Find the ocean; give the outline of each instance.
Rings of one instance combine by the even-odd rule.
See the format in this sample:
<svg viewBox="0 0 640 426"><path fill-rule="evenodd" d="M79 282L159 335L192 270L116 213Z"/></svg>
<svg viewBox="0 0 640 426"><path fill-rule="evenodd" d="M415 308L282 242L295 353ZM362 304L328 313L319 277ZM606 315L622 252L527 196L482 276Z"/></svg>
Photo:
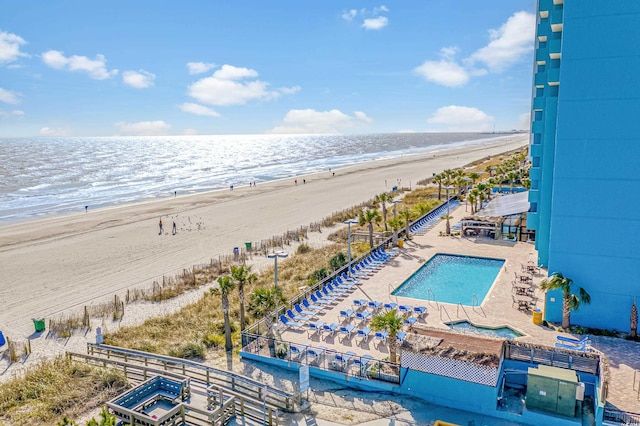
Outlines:
<svg viewBox="0 0 640 426"><path fill-rule="evenodd" d="M400 134L320 135L260 135L129 137L0 138L0 225L53 215L84 211L85 206L97 208L174 196L174 191L180 195L246 185L294 177L310 173L333 170L369 161L393 158L403 155L433 153L453 147L478 145L497 139L498 135L469 133L408 133Z"/></svg>

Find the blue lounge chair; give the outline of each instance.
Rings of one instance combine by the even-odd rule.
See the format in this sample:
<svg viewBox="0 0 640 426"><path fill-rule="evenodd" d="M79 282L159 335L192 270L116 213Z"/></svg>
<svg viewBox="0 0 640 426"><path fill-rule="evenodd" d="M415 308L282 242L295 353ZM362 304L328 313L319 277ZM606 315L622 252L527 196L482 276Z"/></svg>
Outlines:
<svg viewBox="0 0 640 426"><path fill-rule="evenodd" d="M555 347L564 349L577 351L584 352L588 351L588 345L586 342L579 345L565 344L559 343L555 343Z"/></svg>
<svg viewBox="0 0 640 426"><path fill-rule="evenodd" d="M427 314L427 308L424 306L417 306L413 308L413 312L418 316L416 317L422 317Z"/></svg>
<svg viewBox="0 0 640 426"><path fill-rule="evenodd" d="M320 299L332 302L336 302L337 300L338 299L334 296L328 294L328 292L326 293L322 292L319 290L318 289L315 293L316 297Z"/></svg>
<svg viewBox="0 0 640 426"><path fill-rule="evenodd" d="M302 325L304 324L290 320L284 315L280 315L280 320L283 324L289 328L295 328L299 329L304 326Z"/></svg>
<svg viewBox="0 0 640 426"><path fill-rule="evenodd" d="M306 299L303 299L302 302L303 306L308 310L319 312L324 311L325 307L312 304Z"/></svg>
<svg viewBox="0 0 640 426"><path fill-rule="evenodd" d="M300 305L301 304L297 304L293 306L295 307L294 308L297 313L303 316L311 317L315 317L317 316L317 312L308 310L304 310Z"/></svg>
<svg viewBox="0 0 640 426"><path fill-rule="evenodd" d="M358 358L357 356L352 358L352 365L357 367L359 370L360 375L364 375L365 370L367 366L373 359L374 358L370 355L366 354Z"/></svg>
<svg viewBox="0 0 640 426"><path fill-rule="evenodd" d="M357 285L356 282L350 279L346 279L342 276L339 276L335 279L337 283L345 288L353 288Z"/></svg>
<svg viewBox="0 0 640 426"><path fill-rule="evenodd" d="M321 329L323 337L326 339L326 335L333 336L336 330L337 328L338 330L339 324L337 323L333 323L329 324L323 324L322 329Z"/></svg>
<svg viewBox="0 0 640 426"><path fill-rule="evenodd" d="M339 332L343 337L343 339L346 338L348 339L351 338L351 334L355 328L355 326L351 324L347 324L347 325L339 327Z"/></svg>
<svg viewBox="0 0 640 426"><path fill-rule="evenodd" d="M403 324L409 327L413 327L416 323L417 322L417 318L413 317L409 317L404 320Z"/></svg>
<svg viewBox="0 0 640 426"><path fill-rule="evenodd" d="M322 290L323 298L331 298L335 300L339 298L341 298L345 297L345 294L339 293L334 293L330 292L328 288L326 287L325 286Z"/></svg>
<svg viewBox="0 0 640 426"><path fill-rule="evenodd" d="M412 311L412 305L399 305L398 307L398 311L401 313L410 315Z"/></svg>
<svg viewBox="0 0 640 426"><path fill-rule="evenodd" d="M366 308L367 306L367 302L369 302L365 299L354 299L353 301L353 305L355 309Z"/></svg>
<svg viewBox="0 0 640 426"><path fill-rule="evenodd" d="M363 327L362 329L358 329L355 336L356 340L361 337L361 342L365 342L368 340L371 330L371 329L367 327Z"/></svg>
<svg viewBox="0 0 640 426"><path fill-rule="evenodd" d="M374 312L378 310L382 306L382 302L378 301L369 301L368 303L368 307L372 309L373 311Z"/></svg>
<svg viewBox="0 0 640 426"><path fill-rule="evenodd" d="M331 284L327 282L326 287L327 291L331 293L341 297L350 290L347 290L349 289L335 287Z"/></svg>
<svg viewBox="0 0 640 426"><path fill-rule="evenodd" d="M290 351L290 357L291 359L298 358L305 352L306 348L307 347L300 347L291 344L289 347Z"/></svg>
<svg viewBox="0 0 640 426"><path fill-rule="evenodd" d="M391 302L390 303L386 303L383 305L385 310L392 310L396 308L397 307L397 303Z"/></svg>
<svg viewBox="0 0 640 426"><path fill-rule="evenodd" d="M306 351L307 355L307 359L309 363L319 362L322 358L327 348L323 346L317 348L309 347Z"/></svg>
<svg viewBox="0 0 640 426"><path fill-rule="evenodd" d="M320 333L324 325L324 321L319 321L315 322L309 322L308 325L307 334L308 332L308 337L315 333Z"/></svg>
<svg viewBox="0 0 640 426"><path fill-rule="evenodd" d="M560 335L556 337L560 342L569 343L574 345L578 345L591 342L588 335L584 335L581 339L577 339Z"/></svg>
<svg viewBox="0 0 640 426"><path fill-rule="evenodd" d="M316 304L323 305L329 305L333 303L333 300L323 299L325 298L320 298L314 294L311 294L310 297L312 301Z"/></svg>
<svg viewBox="0 0 640 426"><path fill-rule="evenodd" d="M300 322L301 321L307 322L308 321L311 319L310 317L302 315L298 315L294 314L292 310L290 309L289 308L286 312L287 315L291 320Z"/></svg>
<svg viewBox="0 0 640 426"><path fill-rule="evenodd" d="M356 355L355 352L350 351L343 354L337 352L334 356L333 366L338 369L343 370L348 366L348 364L352 358Z"/></svg>
<svg viewBox="0 0 640 426"><path fill-rule="evenodd" d="M343 318L345 320L349 320L353 317L355 313L353 309L348 309L346 310L340 310L339 313L338 317L341 318Z"/></svg>
<svg viewBox="0 0 640 426"><path fill-rule="evenodd" d="M401 344L404 340L407 334L407 332L401 331L397 333L396 337L396 341Z"/></svg>
<svg viewBox="0 0 640 426"><path fill-rule="evenodd" d="M378 344L385 343L386 343L386 339L388 336L388 332L387 330L383 330L381 331L375 332L374 336L374 340L378 341L380 343Z"/></svg>
<svg viewBox="0 0 640 426"><path fill-rule="evenodd" d="M359 320L363 323L365 323L370 319L371 315L371 313L367 311L362 311L364 312L356 312L355 314L355 318Z"/></svg>

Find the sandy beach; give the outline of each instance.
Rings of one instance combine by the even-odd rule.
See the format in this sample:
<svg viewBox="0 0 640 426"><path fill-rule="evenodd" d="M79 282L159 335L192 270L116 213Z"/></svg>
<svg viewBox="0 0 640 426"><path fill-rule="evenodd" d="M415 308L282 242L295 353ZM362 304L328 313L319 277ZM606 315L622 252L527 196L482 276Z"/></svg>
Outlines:
<svg viewBox="0 0 640 426"><path fill-rule="evenodd" d="M448 168L456 168L481 158L496 155L528 144L528 135L514 135L484 146L443 151L427 156L405 156L399 159L371 162L331 172L298 177L296 186L294 178L257 185L172 198L8 225L0 228L0 331L15 339L25 339L33 333L32 317L52 318L68 310L104 300L128 288L146 286L164 275L173 275L195 264L207 262L221 254L231 254L234 247L243 245L245 241L258 241L304 225L366 200L398 184L415 187L417 181ZM162 216L165 231L159 236L158 223ZM172 218L176 218L177 234L172 236Z"/></svg>

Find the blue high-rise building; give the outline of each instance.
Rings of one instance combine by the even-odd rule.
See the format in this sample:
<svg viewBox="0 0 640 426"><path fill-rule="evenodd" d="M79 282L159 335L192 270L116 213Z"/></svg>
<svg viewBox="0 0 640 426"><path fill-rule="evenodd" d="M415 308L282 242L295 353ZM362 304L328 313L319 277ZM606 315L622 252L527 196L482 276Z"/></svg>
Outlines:
<svg viewBox="0 0 640 426"><path fill-rule="evenodd" d="M528 228L535 229L539 263L551 273L558 272L574 280L575 287L583 287L591 296L591 304L571 313L571 323L629 332L631 307L635 297L640 301L640 123L640 0L539 0L538 4L532 112L530 212L528 216ZM558 290L546 294L545 319L560 322L562 315L562 295Z"/></svg>

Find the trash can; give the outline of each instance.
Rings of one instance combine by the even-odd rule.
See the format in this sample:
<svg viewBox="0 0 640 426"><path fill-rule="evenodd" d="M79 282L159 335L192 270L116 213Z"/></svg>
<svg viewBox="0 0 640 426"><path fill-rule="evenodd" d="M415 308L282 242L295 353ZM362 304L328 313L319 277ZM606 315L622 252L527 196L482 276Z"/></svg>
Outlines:
<svg viewBox="0 0 640 426"><path fill-rule="evenodd" d="M245 246L248 251L250 251L252 247L252 242L245 242Z"/></svg>
<svg viewBox="0 0 640 426"><path fill-rule="evenodd" d="M5 338L2 332L0 330L0 347L4 345L6 342Z"/></svg>
<svg viewBox="0 0 640 426"><path fill-rule="evenodd" d="M44 318L33 318L32 320L34 324L35 332L41 332L45 330L45 322Z"/></svg>
<svg viewBox="0 0 640 426"><path fill-rule="evenodd" d="M398 246L399 248L403 248L404 244L404 240L403 239L399 239L398 242Z"/></svg>
<svg viewBox="0 0 640 426"><path fill-rule="evenodd" d="M233 251L234 255L234 256L238 256L239 254L239 247L234 247Z"/></svg>
<svg viewBox="0 0 640 426"><path fill-rule="evenodd" d="M532 320L533 324L539 325L542 324L543 320L543 313L541 309L537 308L532 312Z"/></svg>

